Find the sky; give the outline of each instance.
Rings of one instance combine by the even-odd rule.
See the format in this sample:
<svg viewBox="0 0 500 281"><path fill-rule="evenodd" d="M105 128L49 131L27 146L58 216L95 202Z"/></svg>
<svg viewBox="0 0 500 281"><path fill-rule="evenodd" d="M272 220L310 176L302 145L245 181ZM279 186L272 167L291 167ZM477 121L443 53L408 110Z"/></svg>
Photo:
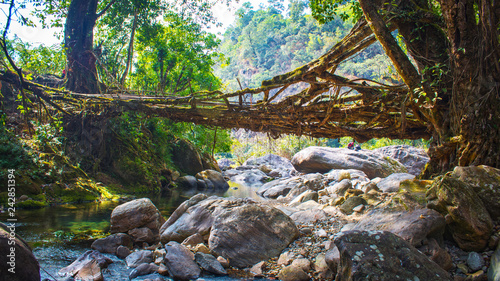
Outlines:
<svg viewBox="0 0 500 281"><path fill-rule="evenodd" d="M9 37L12 37L14 33L25 42L29 42L35 45L43 44L48 45L58 44L62 41L53 34L57 32L62 33L62 28L56 29L49 29L35 28L24 26L16 22L12 22ZM258 8L260 4L266 4L268 0L241 0L237 3L231 4L232 8L230 9L224 4L217 4L213 9L214 14L222 24L222 27L209 29L210 32L215 33L223 33L226 28L235 21L235 11L246 2L250 2L254 8ZM287 7L289 1L285 0L285 7ZM27 11L22 14L26 16Z"/></svg>

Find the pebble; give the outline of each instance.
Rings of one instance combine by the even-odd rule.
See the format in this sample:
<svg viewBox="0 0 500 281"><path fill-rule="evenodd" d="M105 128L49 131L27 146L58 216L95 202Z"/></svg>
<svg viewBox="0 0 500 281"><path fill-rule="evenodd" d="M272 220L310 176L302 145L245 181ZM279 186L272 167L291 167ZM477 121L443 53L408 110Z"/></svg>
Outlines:
<svg viewBox="0 0 500 281"><path fill-rule="evenodd" d="M469 268L470 268L472 272L475 272L481 269L484 265L484 260L482 256L476 252L470 252L467 258L467 264Z"/></svg>

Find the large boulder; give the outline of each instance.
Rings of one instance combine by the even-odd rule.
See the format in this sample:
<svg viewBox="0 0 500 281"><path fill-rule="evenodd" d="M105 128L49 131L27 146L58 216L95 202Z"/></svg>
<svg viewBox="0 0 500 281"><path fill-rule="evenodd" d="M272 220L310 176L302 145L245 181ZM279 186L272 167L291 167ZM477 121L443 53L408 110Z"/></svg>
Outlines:
<svg viewBox="0 0 500 281"><path fill-rule="evenodd" d="M209 240L209 247L212 252L229 260L230 265L242 268L253 265L260 261L276 256L294 240L298 237L299 231L291 219L281 211L272 207L255 203L256 204L246 204L229 209L222 213L216 217L211 230Z"/></svg>
<svg viewBox="0 0 500 281"><path fill-rule="evenodd" d="M201 273L201 270L198 266L194 260L194 254L185 247L177 242L171 241L165 245L166 254L164 260L169 273L174 280L188 280L197 279Z"/></svg>
<svg viewBox="0 0 500 281"><path fill-rule="evenodd" d="M98 239L92 243L91 248L100 252L105 253L116 254L117 248L120 246L124 246L131 249L133 245L133 241L131 237L124 233L116 233L108 236L104 238Z"/></svg>
<svg viewBox="0 0 500 281"><path fill-rule="evenodd" d="M493 220L496 220L500 218L500 169L493 168L485 165L479 166L457 167L453 170L452 175L469 184L482 201L484 205L489 212Z"/></svg>
<svg viewBox="0 0 500 281"><path fill-rule="evenodd" d="M354 169L363 171L369 178L381 177L383 178L395 173L406 172L406 168L401 164L392 158L382 156L378 153L366 150L357 151L343 148L317 147L313 146L305 149L294 155L291 162L297 171L304 173L325 173L333 169Z"/></svg>
<svg viewBox="0 0 500 281"><path fill-rule="evenodd" d="M396 211L376 209L365 215L351 230L370 231L388 231L397 235L410 243L413 247L418 247L427 242L427 239L432 238L436 239L438 241L442 241L446 223L444 217L434 210L424 208L410 211Z"/></svg>
<svg viewBox="0 0 500 281"><path fill-rule="evenodd" d="M126 233L136 228L148 227L155 236L155 240L158 240L159 230L164 221L164 220L160 212L148 197L128 202L118 206L112 211L110 223L110 233Z"/></svg>
<svg viewBox="0 0 500 281"><path fill-rule="evenodd" d="M257 168L254 168L246 166L241 166L234 169L231 169L224 172L224 175L229 178L232 182L246 186L251 187L259 187L266 181L271 178L267 174Z"/></svg>
<svg viewBox="0 0 500 281"><path fill-rule="evenodd" d="M295 176L291 178L276 179L263 185L258 189L256 193L260 196L274 199L280 196L288 196L290 200L307 190L317 191L324 188L324 176L318 173L313 174L308 174L299 176Z"/></svg>
<svg viewBox="0 0 500 281"><path fill-rule="evenodd" d="M466 251L480 251L484 249L488 243L492 232L493 226L492 220L486 208L473 189L470 185L452 176L449 173L434 180L432 185L427 192L428 207L437 211L445 217L448 226L454 239L461 248Z"/></svg>
<svg viewBox="0 0 500 281"><path fill-rule="evenodd" d="M425 150L408 145L393 145L372 150L384 156L393 158L402 164L407 168L409 174L413 175L418 176L424 168L427 163L430 159Z"/></svg>
<svg viewBox="0 0 500 281"><path fill-rule="evenodd" d="M261 168L261 170L264 168L268 170L267 174L276 177L289 177L295 174L296 172L293 166L289 160L283 157L276 155L272 154L268 154L261 157L256 158L252 157L246 160L243 164L243 166L255 166Z"/></svg>
<svg viewBox="0 0 500 281"><path fill-rule="evenodd" d="M174 145L172 152L172 160L177 168L182 172L189 175L194 175L204 170L204 165L201 155L196 148L192 143L186 140L180 139Z"/></svg>
<svg viewBox="0 0 500 281"><path fill-rule="evenodd" d="M220 172L213 170L206 170L196 174L195 176L198 181L198 189L213 192L223 193L229 189L229 184L225 180L223 176Z"/></svg>
<svg viewBox="0 0 500 281"><path fill-rule="evenodd" d="M400 185L401 182L407 180L411 180L415 178L415 176L411 174L407 173L394 173L377 183L377 187L383 192L395 192L399 191Z"/></svg>
<svg viewBox="0 0 500 281"><path fill-rule="evenodd" d="M128 267L134 268L144 263L149 263L153 262L153 252L149 250L141 250L133 252L126 257L125 260Z"/></svg>
<svg viewBox="0 0 500 281"><path fill-rule="evenodd" d="M15 226L11 223L6 225L0 222L0 273L0 280L25 281L40 281L40 268L37 260L34 256L28 244L19 236L15 232Z"/></svg>
<svg viewBox="0 0 500 281"><path fill-rule="evenodd" d="M58 274L63 277L74 277L78 280L103 280L103 278L101 270L114 262L97 251L93 250L89 250L68 266L60 270ZM31 280L30 278L25 280Z"/></svg>
<svg viewBox="0 0 500 281"><path fill-rule="evenodd" d="M436 281L451 280L449 274L406 241L398 236L389 232L383 231L346 231L339 234L334 241L340 253L340 259L335 280L350 280L355 281L376 280L381 281L404 280L417 280Z"/></svg>

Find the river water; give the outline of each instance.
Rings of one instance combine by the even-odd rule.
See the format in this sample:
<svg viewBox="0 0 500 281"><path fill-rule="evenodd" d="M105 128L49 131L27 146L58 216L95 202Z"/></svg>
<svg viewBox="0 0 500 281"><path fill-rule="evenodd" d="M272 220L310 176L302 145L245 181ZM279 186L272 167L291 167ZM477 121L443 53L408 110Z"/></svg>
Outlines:
<svg viewBox="0 0 500 281"><path fill-rule="evenodd" d="M109 223L112 210L123 202L113 201L104 201L79 204L69 204L53 206L37 209L16 209L16 216L18 220L16 224L16 232L28 242L32 248L34 254L40 263L42 280L46 279L53 280L65 280L56 274L61 268L66 267L86 251L90 249L90 241L77 238L83 236L87 237L109 232ZM138 198L146 197L150 198L166 219L182 202L190 198L190 194L182 194L174 192L168 196L162 197L156 194L137 195ZM112 255L105 255L115 262L103 271L105 280L128 280L128 273L132 270L127 268L125 262ZM256 189L231 183L229 190L218 196L228 197L232 196L242 198L249 197L257 199ZM204 276L202 280L243 280L227 277L217 277ZM154 279L160 275L154 274L139 277L133 280L141 280L149 278ZM6 221L4 215L1 221Z"/></svg>

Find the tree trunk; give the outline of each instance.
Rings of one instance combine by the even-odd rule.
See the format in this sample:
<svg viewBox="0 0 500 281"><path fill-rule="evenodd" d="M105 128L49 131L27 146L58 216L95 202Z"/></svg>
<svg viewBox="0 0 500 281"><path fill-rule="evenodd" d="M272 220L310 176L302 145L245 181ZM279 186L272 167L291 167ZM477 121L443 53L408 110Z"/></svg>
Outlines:
<svg viewBox="0 0 500 281"><path fill-rule="evenodd" d="M97 76L96 59L93 50L93 31L97 18L97 8L98 0L72 0L68 10L67 18L65 28L65 44L67 59L67 64L66 68L67 80L66 89L77 92L88 93L98 93L99 89Z"/></svg>
<svg viewBox="0 0 500 281"><path fill-rule="evenodd" d="M120 80L120 84L124 85L127 76L130 68L131 68L131 63L133 55L133 47L134 43L135 33L137 27L138 15L137 8L135 8L134 11L134 16L132 30L131 34L128 48L127 55L126 67L122 76Z"/></svg>
<svg viewBox="0 0 500 281"><path fill-rule="evenodd" d="M450 130L455 137L449 140L446 150L450 150L450 155L445 155L441 158L431 155L431 159L438 163L449 161L452 166L485 165L500 168L500 49L498 28L500 21L500 10L498 0L441 0L443 15L450 44L450 55L453 80L453 86L451 90L450 113ZM438 157L444 153L437 153ZM439 152L439 146L435 149Z"/></svg>

